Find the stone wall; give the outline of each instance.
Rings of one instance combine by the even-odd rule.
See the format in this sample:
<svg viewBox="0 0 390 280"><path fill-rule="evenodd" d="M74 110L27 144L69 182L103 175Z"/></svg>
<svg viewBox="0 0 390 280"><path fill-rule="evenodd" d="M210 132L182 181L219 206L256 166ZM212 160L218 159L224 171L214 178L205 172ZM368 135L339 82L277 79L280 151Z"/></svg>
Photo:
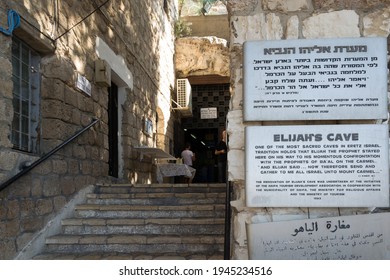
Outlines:
<svg viewBox="0 0 390 280"><path fill-rule="evenodd" d="M176 73L179 78L185 78L191 76L198 76L217 75L223 77L230 77L229 51L226 40L212 36L207 37L187 37L176 39L176 50L175 57Z"/></svg>
<svg viewBox="0 0 390 280"><path fill-rule="evenodd" d="M310 211L310 217L332 216L365 213L370 209L361 208L248 208L245 204L245 144L244 129L247 124L243 122L242 100L243 100L242 67L243 43L248 40L312 39L316 38L389 36L390 26L390 1L345 1L332 0L328 1L314 0L299 0L295 1L281 0L253 0L247 1L229 0L227 5L231 30L230 46L232 98L228 115L228 130L229 142L228 165L229 180L233 182L233 199L231 203L233 208L232 229L232 259L247 259L248 255L245 225L252 222L253 216L262 217L262 221L300 219L306 219ZM251 125L279 125L283 122L258 122ZM288 124L308 124L320 122L299 121ZM336 121L333 123L350 123L347 121Z"/></svg>
<svg viewBox="0 0 390 280"><path fill-rule="evenodd" d="M23 177L0 193L0 259L12 259L47 222L54 217L71 198L83 187L98 182L118 181L138 183L152 182L152 160L140 161L140 156L132 147L143 145L156 147L158 133L164 132L164 138L158 145L166 150L172 141L175 116L171 114L171 93L175 86L173 58L174 50L174 37L173 26L177 16L176 1L168 1L165 7L163 1L124 1L120 0L104 1L53 1L31 0L27 1L4 1L0 2L0 26L7 28L7 9L14 9L21 17L21 27L14 31L14 36L18 36L43 56L40 67L41 77L41 97L40 148L38 154L26 154L12 149L10 137L13 114L12 101L12 74L11 55L12 37L0 33L0 128L0 183L18 172L23 162L33 162L85 126L95 117L99 119L99 123ZM96 59L106 59L110 65L112 80L118 85L120 118L119 147L120 174L118 179L108 176L108 89L95 83L95 64ZM83 75L91 84L91 97L76 87L77 75ZM148 135L144 129L145 118L153 121L153 135Z"/></svg>
<svg viewBox="0 0 390 280"><path fill-rule="evenodd" d="M223 15L219 15L197 16L193 16L181 17L184 23L188 25L191 30L191 36L201 37L206 36L213 36L224 39L228 41L230 37L229 24L227 14Z"/></svg>

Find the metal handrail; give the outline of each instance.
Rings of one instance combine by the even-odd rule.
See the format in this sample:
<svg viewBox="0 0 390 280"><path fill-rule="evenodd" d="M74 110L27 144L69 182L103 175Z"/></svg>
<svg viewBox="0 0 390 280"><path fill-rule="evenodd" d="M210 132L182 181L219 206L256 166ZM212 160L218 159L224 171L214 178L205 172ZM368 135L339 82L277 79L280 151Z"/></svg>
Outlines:
<svg viewBox="0 0 390 280"><path fill-rule="evenodd" d="M0 185L0 191L1 191L7 187L21 177L46 160L55 153L62 148L78 137L98 122L99 122L99 119L93 119L93 121L88 125L69 138L59 145L30 165L23 168L20 172L16 174Z"/></svg>
<svg viewBox="0 0 390 280"><path fill-rule="evenodd" d="M231 185L232 184L230 181L226 180L226 188L225 209L225 219L224 240L224 260L230 260L231 246L231 205L230 207L231 193L232 190Z"/></svg>

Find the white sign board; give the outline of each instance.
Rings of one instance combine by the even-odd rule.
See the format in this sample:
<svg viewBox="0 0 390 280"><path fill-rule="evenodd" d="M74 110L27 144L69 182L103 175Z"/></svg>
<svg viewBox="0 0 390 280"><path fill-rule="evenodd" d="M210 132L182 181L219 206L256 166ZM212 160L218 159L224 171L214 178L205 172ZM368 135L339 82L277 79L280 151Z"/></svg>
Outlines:
<svg viewBox="0 0 390 280"><path fill-rule="evenodd" d="M246 202L248 207L389 207L388 125L329 125L307 126L256 126L246 127Z"/></svg>
<svg viewBox="0 0 390 280"><path fill-rule="evenodd" d="M254 224L248 224L247 228L249 259L284 260L359 260L390 259L390 213L332 217L325 218Z"/></svg>
<svg viewBox="0 0 390 280"><path fill-rule="evenodd" d="M144 132L149 136L153 136L153 124L152 120L148 119L149 118L146 118L144 124Z"/></svg>
<svg viewBox="0 0 390 280"><path fill-rule="evenodd" d="M77 76L76 87L83 92L89 96L91 96L91 84L87 78L78 73Z"/></svg>
<svg viewBox="0 0 390 280"><path fill-rule="evenodd" d="M336 38L330 39L259 41L249 41L244 43L244 121L270 120L353 119L387 119L387 47L386 38Z"/></svg>
<svg viewBox="0 0 390 280"><path fill-rule="evenodd" d="M215 107L211 107L209 108L201 108L200 111L200 118L203 119L216 119L217 117L217 108Z"/></svg>

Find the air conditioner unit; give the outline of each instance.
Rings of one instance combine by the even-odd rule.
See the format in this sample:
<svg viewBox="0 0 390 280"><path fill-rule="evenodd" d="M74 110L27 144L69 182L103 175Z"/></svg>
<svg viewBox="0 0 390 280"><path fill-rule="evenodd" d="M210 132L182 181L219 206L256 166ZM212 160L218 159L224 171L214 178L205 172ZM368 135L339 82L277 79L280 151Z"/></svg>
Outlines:
<svg viewBox="0 0 390 280"><path fill-rule="evenodd" d="M188 80L189 79L177 79L176 88L177 98L176 102L177 108L174 109L179 110L180 114L181 112L182 117L192 117L192 93L191 86Z"/></svg>

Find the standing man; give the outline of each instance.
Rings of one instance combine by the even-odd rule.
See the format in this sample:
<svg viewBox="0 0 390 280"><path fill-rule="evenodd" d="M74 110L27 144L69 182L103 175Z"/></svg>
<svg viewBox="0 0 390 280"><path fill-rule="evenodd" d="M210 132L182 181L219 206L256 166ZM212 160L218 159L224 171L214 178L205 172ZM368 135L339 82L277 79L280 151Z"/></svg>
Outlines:
<svg viewBox="0 0 390 280"><path fill-rule="evenodd" d="M215 155L217 155L218 169L218 182L221 183L225 183L226 181L226 175L227 155L227 151L226 136L226 132L224 129L222 132L222 138L216 146Z"/></svg>
<svg viewBox="0 0 390 280"><path fill-rule="evenodd" d="M181 156L183 160L183 163L191 167L192 167L193 163L194 160L195 162L195 152L194 154L191 150L190 151L191 147L190 143L186 143L185 147L186 148L182 151ZM189 178L188 183L192 183L192 178Z"/></svg>

